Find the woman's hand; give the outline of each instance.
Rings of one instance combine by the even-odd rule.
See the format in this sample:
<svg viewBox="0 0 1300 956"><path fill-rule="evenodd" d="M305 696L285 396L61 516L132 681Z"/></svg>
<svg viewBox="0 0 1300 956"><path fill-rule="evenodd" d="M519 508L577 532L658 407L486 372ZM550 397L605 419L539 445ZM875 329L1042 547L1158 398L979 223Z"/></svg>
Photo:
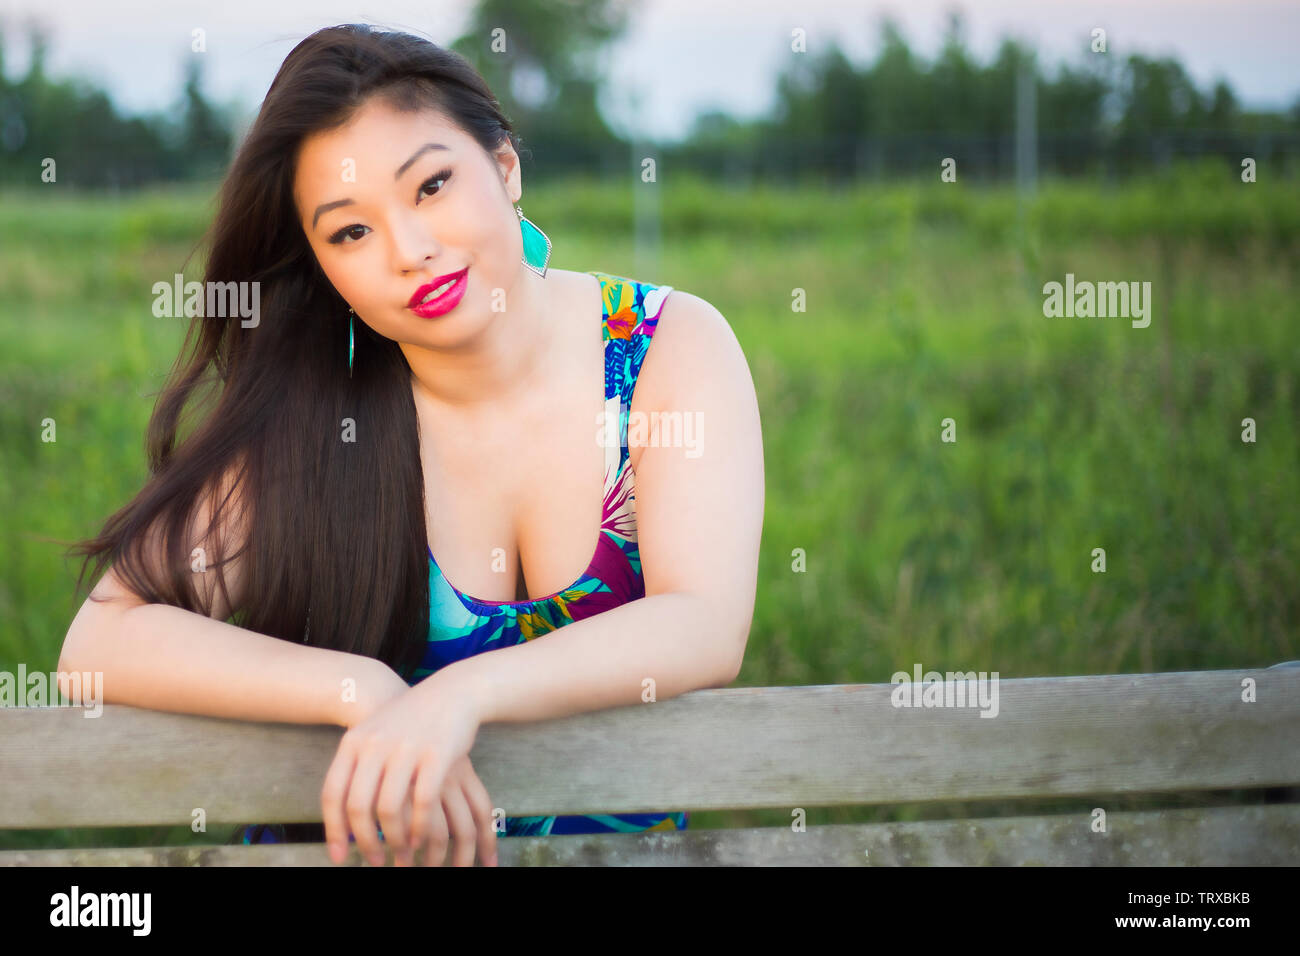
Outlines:
<svg viewBox="0 0 1300 956"><path fill-rule="evenodd" d="M415 852L427 846L425 865L441 865L449 833L456 840L455 864L472 865L475 841L486 865L495 865L496 843L491 802L468 759L481 720L473 696L447 672L434 675L393 698L353 725L343 736L322 788L322 812L332 860L340 862L345 858L349 833L354 834L360 853L374 865L383 865L385 854L374 825L376 817L398 865L409 865Z"/></svg>
<svg viewBox="0 0 1300 956"><path fill-rule="evenodd" d="M410 814L414 813L414 822L409 831L411 848L395 855L395 865L412 866L415 851L423 846L425 866L444 865L450 836L452 848L452 866L473 866L476 844L479 858L488 866L497 866L497 845L492 803L487 791L472 766L469 757L465 755L448 773L439 800L424 808L415 808L408 802L404 808L404 821L410 823Z"/></svg>

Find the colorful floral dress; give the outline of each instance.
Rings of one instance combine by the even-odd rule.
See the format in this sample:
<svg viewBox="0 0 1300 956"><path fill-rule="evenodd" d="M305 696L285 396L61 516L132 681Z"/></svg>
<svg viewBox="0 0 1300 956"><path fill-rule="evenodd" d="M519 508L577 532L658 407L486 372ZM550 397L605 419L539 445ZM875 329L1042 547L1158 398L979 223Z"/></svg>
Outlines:
<svg viewBox="0 0 1300 956"><path fill-rule="evenodd" d="M535 639L568 624L645 596L637 536L634 485L627 438L629 413L637 378L670 286L658 286L600 272L591 272L601 284L605 377L605 472L602 523L591 562L575 582L555 594L519 602L488 602L468 596L447 581L430 550L430 623L424 657L407 678L412 685L452 662L481 653ZM688 812L659 813L505 817L506 836L686 829ZM282 842L285 831L279 824L244 827L243 842Z"/></svg>

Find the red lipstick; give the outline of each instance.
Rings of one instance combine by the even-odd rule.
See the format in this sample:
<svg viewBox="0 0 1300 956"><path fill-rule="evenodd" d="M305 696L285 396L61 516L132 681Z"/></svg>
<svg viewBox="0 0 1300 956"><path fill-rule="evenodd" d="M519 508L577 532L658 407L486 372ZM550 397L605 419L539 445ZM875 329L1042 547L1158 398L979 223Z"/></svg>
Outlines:
<svg viewBox="0 0 1300 956"><path fill-rule="evenodd" d="M447 313L458 304L466 291L468 267L457 272L443 275L421 286L413 295L407 305L410 310L421 317L432 318ZM426 302L422 301L428 295L448 283L452 283L438 295Z"/></svg>

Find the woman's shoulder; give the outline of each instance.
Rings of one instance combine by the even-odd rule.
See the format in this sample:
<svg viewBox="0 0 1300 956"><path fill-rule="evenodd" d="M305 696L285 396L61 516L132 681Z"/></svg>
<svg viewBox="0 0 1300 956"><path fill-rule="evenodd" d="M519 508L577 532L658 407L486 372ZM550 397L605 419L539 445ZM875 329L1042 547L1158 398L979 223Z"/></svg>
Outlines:
<svg viewBox="0 0 1300 956"><path fill-rule="evenodd" d="M705 298L674 285L628 279L636 288L641 301L641 309L647 319L654 319L656 336L660 341L660 352L678 348L692 352L711 351L728 340L736 342L730 325L720 310ZM670 343L668 347L663 346L664 341Z"/></svg>

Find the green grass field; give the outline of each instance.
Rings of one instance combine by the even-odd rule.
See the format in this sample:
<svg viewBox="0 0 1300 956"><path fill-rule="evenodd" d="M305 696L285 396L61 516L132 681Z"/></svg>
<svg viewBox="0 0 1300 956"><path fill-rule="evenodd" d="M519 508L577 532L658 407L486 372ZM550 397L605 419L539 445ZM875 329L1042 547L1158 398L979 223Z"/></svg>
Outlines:
<svg viewBox="0 0 1300 956"><path fill-rule="evenodd" d="M555 268L604 271L672 285L708 299L728 318L748 356L761 404L767 473L767 500L756 614L740 685L886 682L897 669L997 670L1002 677L1254 667L1300 658L1300 254L1300 194L1295 183L1242 184L1228 171L1208 165L1133 184L1044 183L1022 215L1013 191L931 182L858 187L841 193L804 185L746 193L696 182L643 187L662 190L662 242L653 262L635 256L630 189L584 182L535 190L522 205L553 238ZM122 200L64 195L49 188L0 200L0 669L52 670L73 613L74 566L50 540L89 536L144 480L143 427L183 335L183 320L153 318L151 285L176 273L211 215L211 191L160 192ZM1042 285L1069 272L1079 279L1151 281L1154 318L1143 330L1123 318L1044 318ZM773 814L692 814L692 826L789 819ZM879 819L873 810L822 811L819 820ZM955 419L957 442L940 441L942 419ZM44 418L56 420L57 442L40 441ZM1242 419L1254 418L1258 440L1242 442ZM1106 573L1093 573L1093 548L1105 548ZM793 289L806 290L807 311L791 311ZM806 572L791 570L795 548L806 553ZM185 274L200 277L197 255Z"/></svg>

